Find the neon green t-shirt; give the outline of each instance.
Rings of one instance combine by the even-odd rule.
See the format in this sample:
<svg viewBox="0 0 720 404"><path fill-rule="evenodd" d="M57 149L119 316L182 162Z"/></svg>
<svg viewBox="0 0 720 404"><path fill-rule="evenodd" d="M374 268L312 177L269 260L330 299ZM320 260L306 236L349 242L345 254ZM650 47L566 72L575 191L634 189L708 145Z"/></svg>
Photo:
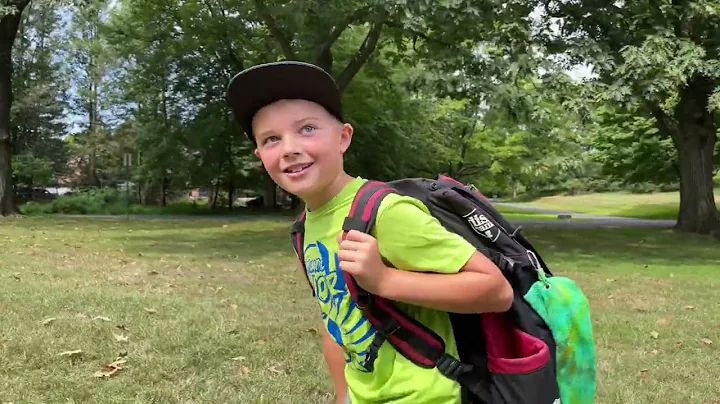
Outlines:
<svg viewBox="0 0 720 404"><path fill-rule="evenodd" d="M308 212L306 220L304 253L308 275L315 290L324 323L333 339L344 348L346 361L345 373L352 404L377 403L410 404L460 404L460 386L434 369L424 369L417 366L398 353L388 342L383 343L376 358L373 371L369 371L363 366L376 331L352 301L339 265L338 250L338 239L342 232L342 224L350 209L354 196L365 180L357 177L334 198L320 209ZM390 194L383 201L379 209L376 224L372 235L377 238L381 256L398 269L424 272L458 273L476 250L466 240L446 230L418 199ZM457 349L447 313L416 306L398 303L399 307L442 337L446 343L446 351L457 358Z"/></svg>

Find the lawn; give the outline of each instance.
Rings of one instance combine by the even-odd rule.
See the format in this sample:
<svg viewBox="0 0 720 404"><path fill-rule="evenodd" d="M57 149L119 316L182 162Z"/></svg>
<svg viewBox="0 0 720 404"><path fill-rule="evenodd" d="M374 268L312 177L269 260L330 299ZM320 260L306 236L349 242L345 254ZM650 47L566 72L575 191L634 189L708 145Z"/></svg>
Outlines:
<svg viewBox="0 0 720 404"><path fill-rule="evenodd" d="M555 210L606 216L628 217L646 219L663 219L672 220L677 219L679 206L679 192L667 192L647 194L637 194L621 192L615 193L597 193L573 196L560 195L556 196L543 197L527 203L525 205ZM720 189L716 189L715 193L717 205L720 209Z"/></svg>
<svg viewBox="0 0 720 404"><path fill-rule="evenodd" d="M218 220L108 221L81 219L24 218L0 220L1 261L0 278L0 389L3 403L329 403L330 385L322 358L318 334L319 315L289 244L288 221L223 222ZM526 232L556 273L570 276L582 286L591 301L599 359L599 401L603 404L670 403L709 403L718 398L720 310L716 293L720 283L720 249L714 241L657 230L570 230L527 228ZM102 368L118 359L125 361L113 375Z"/></svg>

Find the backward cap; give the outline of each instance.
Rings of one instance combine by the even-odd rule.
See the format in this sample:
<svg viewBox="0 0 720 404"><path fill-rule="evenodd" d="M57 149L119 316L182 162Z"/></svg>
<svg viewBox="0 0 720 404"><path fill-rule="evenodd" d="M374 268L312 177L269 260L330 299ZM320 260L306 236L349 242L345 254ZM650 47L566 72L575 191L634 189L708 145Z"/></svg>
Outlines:
<svg viewBox="0 0 720 404"><path fill-rule="evenodd" d="M227 91L227 102L235 118L253 144L255 143L252 131L252 120L258 110L276 101L284 99L302 99L314 102L322 106L330 113L342 121L342 114L341 93L332 76L319 67L308 63L296 61L284 61L261 64L251 67L235 75L230 81Z"/></svg>

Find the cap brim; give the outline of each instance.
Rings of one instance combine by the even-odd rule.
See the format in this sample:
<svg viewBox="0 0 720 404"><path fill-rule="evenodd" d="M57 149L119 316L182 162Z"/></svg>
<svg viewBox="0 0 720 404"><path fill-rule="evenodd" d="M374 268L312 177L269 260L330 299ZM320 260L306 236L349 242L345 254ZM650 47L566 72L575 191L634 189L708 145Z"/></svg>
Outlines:
<svg viewBox="0 0 720 404"><path fill-rule="evenodd" d="M341 106L341 94L333 78L326 72L320 68L311 64L300 62L275 62L255 66L240 72L232 78L228 86L227 95L227 101L234 116L249 138L253 141L252 128L252 120L258 110L276 101L283 99L302 99L311 101L321 105L331 113L341 119L342 115Z"/></svg>

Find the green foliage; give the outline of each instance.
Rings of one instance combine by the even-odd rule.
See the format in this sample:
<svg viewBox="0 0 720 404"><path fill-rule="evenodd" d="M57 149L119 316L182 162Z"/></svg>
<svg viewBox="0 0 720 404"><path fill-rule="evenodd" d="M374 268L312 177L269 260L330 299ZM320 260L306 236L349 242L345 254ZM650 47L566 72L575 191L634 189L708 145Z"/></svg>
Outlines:
<svg viewBox="0 0 720 404"><path fill-rule="evenodd" d="M51 160L36 157L31 154L22 154L14 157L13 163L14 167L13 174L15 178L15 182L16 186L33 188L32 187L52 185L53 169L53 163Z"/></svg>
<svg viewBox="0 0 720 404"><path fill-rule="evenodd" d="M639 184L643 183L658 184L669 184L676 183L678 177L677 154L671 139L659 136L657 127L653 119L644 117L636 112L624 112L616 108L600 107L596 112L596 119L593 134L589 139L592 149L593 159L603 165L603 175L627 184Z"/></svg>
<svg viewBox="0 0 720 404"><path fill-rule="evenodd" d="M42 213L49 214L103 214L107 213L110 207L121 207L122 197L119 191L109 188L95 189L71 195L65 195L61 196L49 203L44 203L28 202L21 207L21 211L25 214L38 214Z"/></svg>

